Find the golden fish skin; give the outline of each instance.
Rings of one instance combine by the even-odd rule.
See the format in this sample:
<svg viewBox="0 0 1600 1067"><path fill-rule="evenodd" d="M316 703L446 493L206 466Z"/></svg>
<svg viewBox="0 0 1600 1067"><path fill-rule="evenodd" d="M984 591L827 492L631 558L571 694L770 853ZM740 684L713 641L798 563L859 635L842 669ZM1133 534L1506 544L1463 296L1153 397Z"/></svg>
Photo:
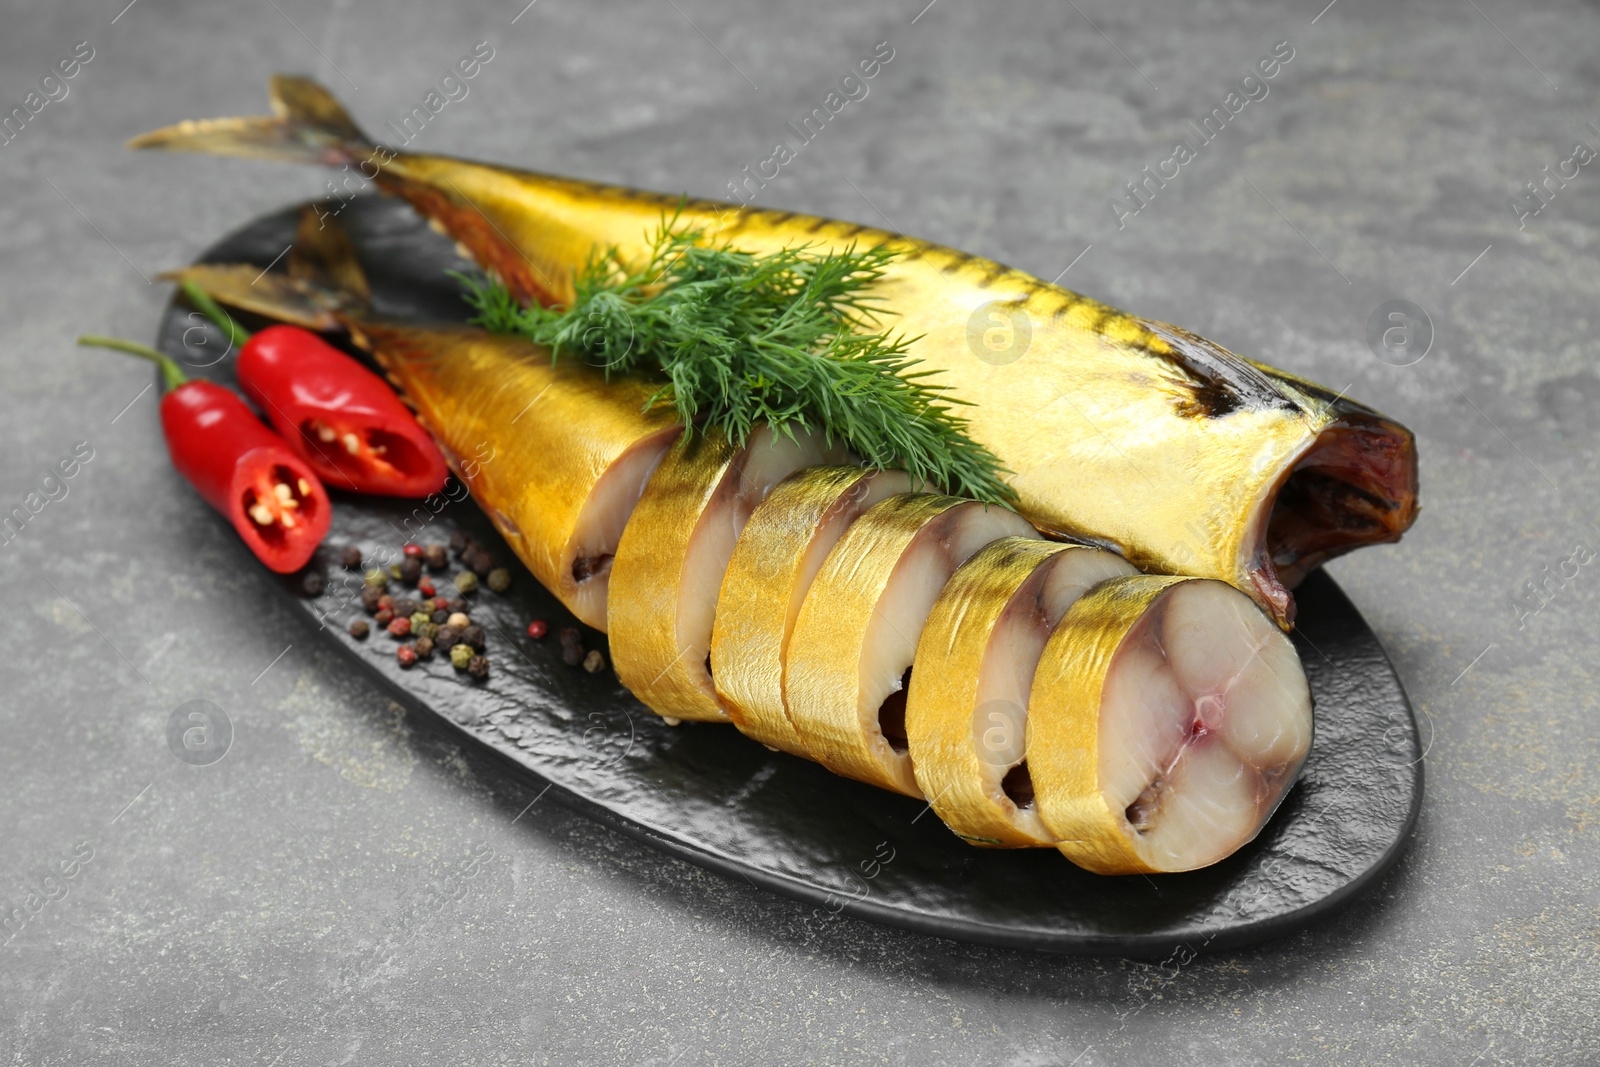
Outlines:
<svg viewBox="0 0 1600 1067"><path fill-rule="evenodd" d="M1004 536L1035 537L1034 532L1012 511L946 496L913 493L889 497L866 511L847 530L827 558L805 598L792 631L784 670L784 692L792 723L811 756L835 772L915 797L922 797L907 751L884 734L885 712L902 689L902 674L912 669L919 634L950 574L985 544Z"/></svg>
<svg viewBox="0 0 1600 1067"><path fill-rule="evenodd" d="M547 349L469 329L425 329L366 322L352 325L353 335L369 349L414 406L419 417L504 538L537 579L586 624L606 631L609 555L648 476L682 431L671 411L641 411L651 387L640 383L611 381L573 360L552 363Z"/></svg>
<svg viewBox="0 0 1600 1067"><path fill-rule="evenodd" d="M684 439L662 460L637 503L617 545L608 595L612 658L620 679L641 701L662 716L683 720L726 722L730 717L720 703L707 666L718 596L728 563L747 519L772 486L798 469L844 457L804 434L790 440L760 426L739 449L715 432Z"/></svg>
<svg viewBox="0 0 1600 1067"><path fill-rule="evenodd" d="M930 669L913 669L906 704L906 734L916 781L942 820L959 836L973 844L992 847L1049 847L1057 843L1028 798L1025 756L1026 708L1033 675L1047 640L1064 613L1092 584L1135 572L1123 559L1101 549L1009 537L987 545L958 569L937 600L919 639L915 662Z"/></svg>
<svg viewBox="0 0 1600 1067"><path fill-rule="evenodd" d="M752 514L738 540L719 594L711 646L712 677L722 705L739 731L767 746L806 758L813 758L791 721L784 696L783 675L788 641L805 595L833 546L860 513L884 498L909 491L910 481L902 471L869 471L858 467L816 467L799 472L776 487Z"/></svg>
<svg viewBox="0 0 1600 1067"><path fill-rule="evenodd" d="M1311 744L1311 703L1303 672L1288 639L1256 607L1219 582L1168 576L1141 575L1105 581L1070 607L1047 643L1029 697L1026 750L1038 814L1068 860L1100 874L1156 873L1195 869L1217 862L1254 838L1292 786ZM1222 666L1229 676L1216 692L1196 696L1188 672Z"/></svg>
<svg viewBox="0 0 1600 1067"><path fill-rule="evenodd" d="M136 138L130 145L357 166L452 235L476 260L525 298L560 304L571 299L574 275L598 250L613 246L634 262L645 256L647 235L682 207L681 224L756 253L804 243L822 251L883 245L898 251L879 288L891 327L922 337L910 349L964 407L972 436L1009 468L1022 513L1043 530L1113 546L1144 570L1219 578L1247 592L1287 627L1294 615L1290 588L1323 560L1363 545L1397 540L1416 518L1415 440L1407 429L1368 408L1291 375L1245 360L1176 327L1142 319L985 259L872 228L787 212L673 197L437 156L398 153L366 143L330 93L307 79L278 76L271 85L278 118L188 122Z"/></svg>

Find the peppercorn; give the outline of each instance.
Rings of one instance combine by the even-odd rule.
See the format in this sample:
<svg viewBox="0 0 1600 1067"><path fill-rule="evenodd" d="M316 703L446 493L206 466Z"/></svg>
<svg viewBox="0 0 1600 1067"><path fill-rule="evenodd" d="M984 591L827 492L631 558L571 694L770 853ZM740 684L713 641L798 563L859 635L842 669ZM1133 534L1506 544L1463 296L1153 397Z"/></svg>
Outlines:
<svg viewBox="0 0 1600 1067"><path fill-rule="evenodd" d="M414 543L409 543L403 546L403 554L407 557L411 557L420 558L423 553L422 547Z"/></svg>
<svg viewBox="0 0 1600 1067"><path fill-rule="evenodd" d="M414 633L420 625L432 625L431 619L427 613L421 611L417 611L408 616Z"/></svg>
<svg viewBox="0 0 1600 1067"><path fill-rule="evenodd" d="M450 648L450 657L452 666L459 670L465 670L475 657L472 648L464 644L457 644Z"/></svg>
<svg viewBox="0 0 1600 1067"><path fill-rule="evenodd" d="M417 639L414 644L416 654L419 659L427 659L431 658L435 648L434 642L430 637L422 636Z"/></svg>
<svg viewBox="0 0 1600 1067"><path fill-rule="evenodd" d="M527 632L530 637L536 640L542 640L546 635L548 631L547 623L543 620L536 619L530 622L527 628Z"/></svg>
<svg viewBox="0 0 1600 1067"><path fill-rule="evenodd" d="M490 663L489 659L483 655L475 655L468 662L468 672L474 679L481 680L487 677L489 673Z"/></svg>
<svg viewBox="0 0 1600 1067"><path fill-rule="evenodd" d="M383 594L378 589L369 586L363 588L360 599L363 609L370 614L379 609L379 602Z"/></svg>
<svg viewBox="0 0 1600 1067"><path fill-rule="evenodd" d="M587 672L593 674L599 673L605 666L605 659L602 653L598 650L591 650L584 659L582 665Z"/></svg>
<svg viewBox="0 0 1600 1067"><path fill-rule="evenodd" d="M490 571L487 576L486 583L494 593L503 593L511 586L511 575L509 570L502 567Z"/></svg>
<svg viewBox="0 0 1600 1067"><path fill-rule="evenodd" d="M430 616L430 621L436 625L443 626L447 624L450 614L447 610L434 610Z"/></svg>
<svg viewBox="0 0 1600 1067"><path fill-rule="evenodd" d="M462 572L455 577L454 583L459 591L464 595L476 592L478 585L478 577L472 570Z"/></svg>
<svg viewBox="0 0 1600 1067"><path fill-rule="evenodd" d="M390 594L384 593L378 597L377 604L380 609L388 609L393 610L396 605L396 598Z"/></svg>
<svg viewBox="0 0 1600 1067"><path fill-rule="evenodd" d="M426 546L424 552L424 562L431 571L442 571L448 564L448 556L445 546L441 544L436 543Z"/></svg>
<svg viewBox="0 0 1600 1067"><path fill-rule="evenodd" d="M463 557L463 563L480 578L486 577L491 570L495 569L496 563L494 557L479 546Z"/></svg>
<svg viewBox="0 0 1600 1067"><path fill-rule="evenodd" d="M308 570L300 578L300 591L303 596L310 597L321 596L325 588L325 577L319 570Z"/></svg>
<svg viewBox="0 0 1600 1067"><path fill-rule="evenodd" d="M344 545L340 552L340 562L345 569L354 570L359 568L362 563L362 551L357 545Z"/></svg>
<svg viewBox="0 0 1600 1067"><path fill-rule="evenodd" d="M375 614L374 622L381 627L387 627L395 617L393 610L389 608L380 608Z"/></svg>
<svg viewBox="0 0 1600 1067"><path fill-rule="evenodd" d="M419 558L407 555L399 565L399 578L408 585L415 585L420 580L422 573L422 564Z"/></svg>
<svg viewBox="0 0 1600 1067"><path fill-rule="evenodd" d="M460 629L464 629L471 624L469 616L465 613L457 612L450 615L446 621L446 625Z"/></svg>
<svg viewBox="0 0 1600 1067"><path fill-rule="evenodd" d="M371 629L365 619L357 619L350 623L348 630L350 636L358 640L366 639Z"/></svg>
<svg viewBox="0 0 1600 1067"><path fill-rule="evenodd" d="M388 583L388 576L380 569L374 568L366 573L364 580L366 586L381 590L385 589Z"/></svg>
<svg viewBox="0 0 1600 1067"><path fill-rule="evenodd" d="M418 656L414 647L408 644L399 646L396 650L396 658L402 668L410 668L416 663Z"/></svg>
<svg viewBox="0 0 1600 1067"><path fill-rule="evenodd" d="M460 628L445 626L439 628L434 638L435 646L441 650L448 650L460 643Z"/></svg>
<svg viewBox="0 0 1600 1067"><path fill-rule="evenodd" d="M389 622L386 628L389 633L397 638L408 636L411 631L411 620L406 617L396 617Z"/></svg>
<svg viewBox="0 0 1600 1067"><path fill-rule="evenodd" d="M419 622L415 621L417 617L413 616L412 631L414 635L431 639L435 638L440 630L439 626L430 620Z"/></svg>
<svg viewBox="0 0 1600 1067"><path fill-rule="evenodd" d="M455 531L451 534L450 541L450 550L459 555L463 552L468 545L471 544L471 538L464 531Z"/></svg>
<svg viewBox="0 0 1600 1067"><path fill-rule="evenodd" d="M451 608L451 602L448 598L437 595L430 600L432 610L438 611L443 610L448 612Z"/></svg>
<svg viewBox="0 0 1600 1067"><path fill-rule="evenodd" d="M578 666L583 662L584 656L583 641L581 631L576 627L563 627L560 632L560 639L562 647L562 657L565 664L569 666Z"/></svg>
<svg viewBox="0 0 1600 1067"><path fill-rule="evenodd" d="M408 617L421 609L420 604L414 599L406 597L400 597L395 599L392 605L396 615Z"/></svg>
<svg viewBox="0 0 1600 1067"><path fill-rule="evenodd" d="M436 589L433 582L428 577L422 577L417 584L418 592L425 598L433 598L436 594Z"/></svg>
<svg viewBox="0 0 1600 1067"><path fill-rule="evenodd" d="M387 569L387 573L390 579L395 580L401 580L401 569L400 564L396 563L390 565Z"/></svg>
<svg viewBox="0 0 1600 1067"><path fill-rule="evenodd" d="M470 602L463 598L458 597L449 601L447 605L448 609L452 612L458 612L466 614L470 614L471 608Z"/></svg>
<svg viewBox="0 0 1600 1067"><path fill-rule="evenodd" d="M481 652L486 648L486 636L482 627L477 625L468 625L461 632L461 642L467 644Z"/></svg>

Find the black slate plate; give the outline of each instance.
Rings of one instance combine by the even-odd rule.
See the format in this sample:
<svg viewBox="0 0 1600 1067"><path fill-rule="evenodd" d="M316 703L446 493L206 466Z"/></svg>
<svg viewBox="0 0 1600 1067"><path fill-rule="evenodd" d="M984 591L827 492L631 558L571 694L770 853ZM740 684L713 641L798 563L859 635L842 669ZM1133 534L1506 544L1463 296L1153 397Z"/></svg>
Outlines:
<svg viewBox="0 0 1600 1067"><path fill-rule="evenodd" d="M336 498L333 528L316 564L327 569L328 589L314 600L297 596L294 578L280 583L311 622L405 704L497 753L549 796L659 849L822 909L963 941L1052 952L1156 957L1247 943L1291 931L1341 905L1380 875L1401 853L1421 805L1422 775L1418 730L1402 686L1373 633L1330 577L1316 574L1300 590L1298 645L1318 709L1315 743L1303 777L1258 840L1217 867L1182 875L1108 878L1079 871L1053 850L981 851L959 842L923 804L830 774L815 764L767 750L724 725L667 726L631 697L608 670L594 675L563 665L555 633L571 616L524 571L471 502L423 504L344 495ZM458 529L495 548L516 576L508 594L478 593L473 617L488 629L493 675L476 685L438 659L401 671L393 654L397 642L382 632L360 643L344 631L359 610L360 577L333 564L335 546L357 543L369 557L397 554L407 539L444 542ZM379 311L417 318L462 318L462 307L444 270L461 265L448 245L399 202L359 197L340 212L368 267ZM219 335L181 303L167 309L161 346L204 374L229 382L233 370ZM292 240L298 208L259 219L216 245L206 259L268 266ZM534 617L549 621L552 635L536 643L524 631ZM586 630L588 645L606 650L604 635Z"/></svg>

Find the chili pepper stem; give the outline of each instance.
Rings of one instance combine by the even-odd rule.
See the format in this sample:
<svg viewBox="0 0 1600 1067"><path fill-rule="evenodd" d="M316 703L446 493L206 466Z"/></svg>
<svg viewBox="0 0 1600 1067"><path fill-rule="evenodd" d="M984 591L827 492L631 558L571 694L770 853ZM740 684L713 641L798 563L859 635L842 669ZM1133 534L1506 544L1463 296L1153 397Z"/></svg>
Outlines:
<svg viewBox="0 0 1600 1067"><path fill-rule="evenodd" d="M193 280L186 280L181 283L181 290L193 305L220 328L232 344L241 347L253 336L241 327L220 305Z"/></svg>
<svg viewBox="0 0 1600 1067"><path fill-rule="evenodd" d="M174 359L165 354L147 346L121 339L94 335L83 335L76 338L79 345L117 350L144 358L156 363L161 369L164 380L165 391L169 392L187 383L189 379Z"/></svg>

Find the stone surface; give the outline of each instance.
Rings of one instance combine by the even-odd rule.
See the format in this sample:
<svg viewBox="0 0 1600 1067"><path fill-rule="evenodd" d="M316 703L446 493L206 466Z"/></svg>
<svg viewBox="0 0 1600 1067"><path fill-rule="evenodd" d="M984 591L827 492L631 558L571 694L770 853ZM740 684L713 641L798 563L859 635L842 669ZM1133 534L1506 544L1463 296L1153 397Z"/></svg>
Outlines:
<svg viewBox="0 0 1600 1067"><path fill-rule="evenodd" d="M23 505L80 441L94 454L0 551L10 609L0 621L0 897L38 907L0 948L0 1052L15 1063L1007 1063L1578 1063L1600 1040L1592 999L1600 981L1595 566L1555 579L1577 548L1599 548L1595 307L1600 211L1587 165L1521 223L1507 202L1600 135L1592 126L1600 16L1588 5L1309 5L1014 4L739 5L726 2L467 4L92 4L73 0L0 12L0 102L8 111L83 40L95 57L1 149L0 511ZM978 950L818 914L660 856L548 803L472 752L455 749L372 694L276 598L165 462L146 367L71 344L79 331L149 337L166 292L150 279L246 219L321 190L325 175L291 167L122 153L122 138L185 116L260 113L270 71L317 74L375 131L408 112L480 40L496 50L467 95L436 115L412 146L715 197L885 40L893 60L761 191L761 202L895 227L1007 261L1141 313L1168 320L1377 404L1419 432L1426 512L1402 545L1362 551L1331 568L1387 643L1430 733L1427 799L1415 843L1394 874L1333 920L1277 944L1156 965ZM1294 58L1135 215L1109 206L1123 184L1172 156L1173 146L1284 39ZM1391 298L1420 304L1435 328L1426 357L1377 359L1366 340L1368 316ZM168 719L192 700L212 701L232 722L231 750L206 767L173 757Z"/></svg>

